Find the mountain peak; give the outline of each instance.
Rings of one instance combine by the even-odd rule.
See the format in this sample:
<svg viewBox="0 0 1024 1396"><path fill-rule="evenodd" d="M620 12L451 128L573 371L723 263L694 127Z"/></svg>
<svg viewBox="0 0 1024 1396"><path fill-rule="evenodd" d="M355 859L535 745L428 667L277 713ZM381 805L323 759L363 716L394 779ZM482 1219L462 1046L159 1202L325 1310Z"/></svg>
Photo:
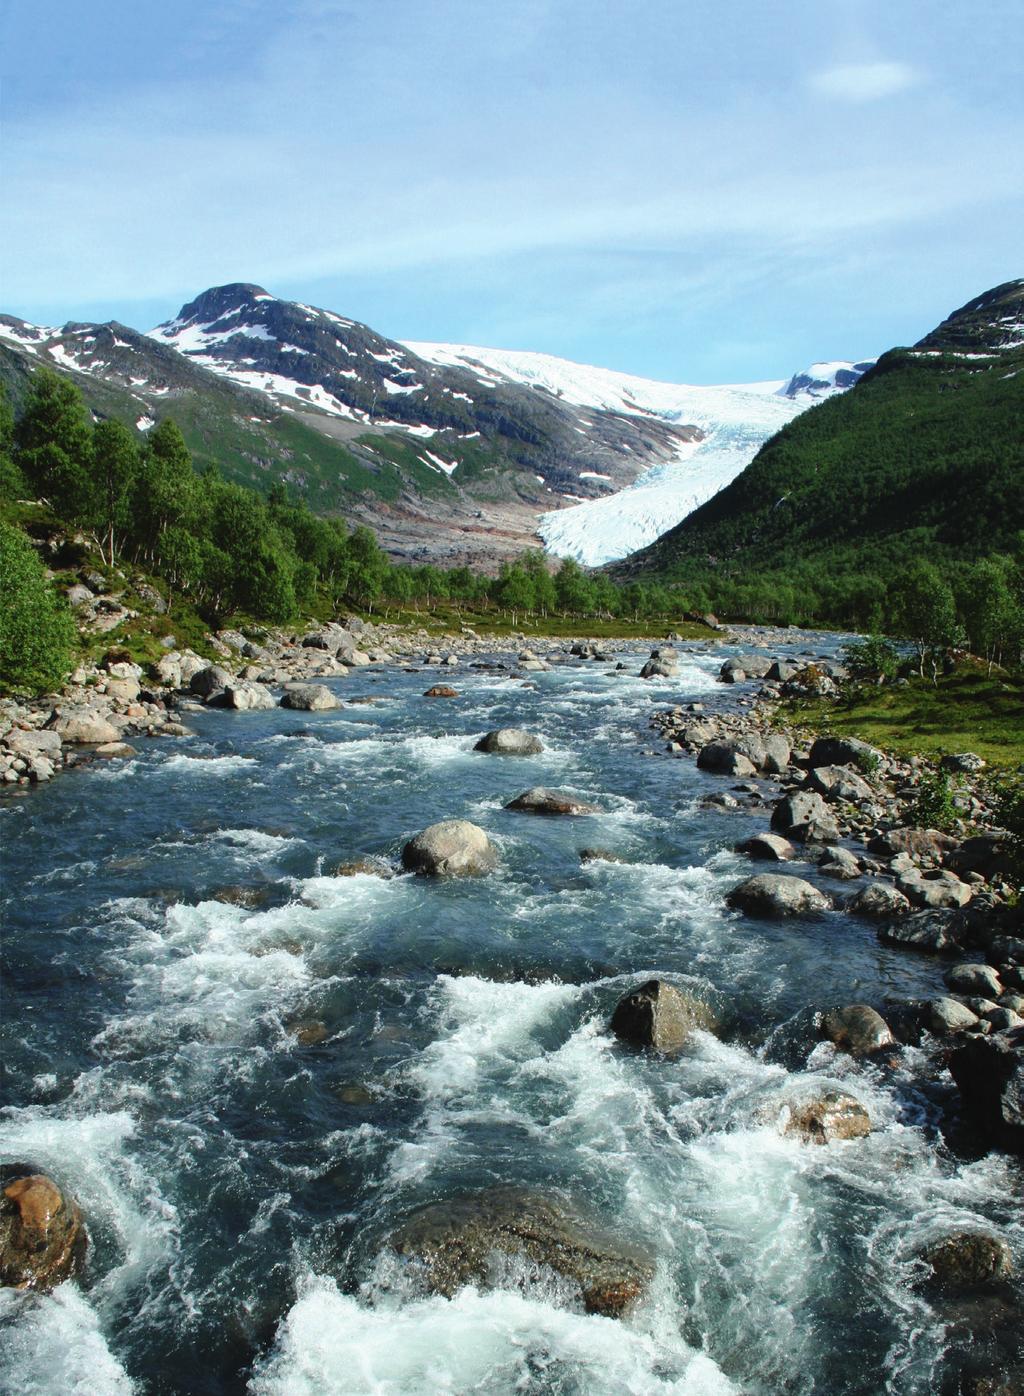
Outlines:
<svg viewBox="0 0 1024 1396"><path fill-rule="evenodd" d="M210 288L182 307L175 319L179 323L187 322L211 324L231 313L250 308L260 301L274 301L274 297L259 285L251 283L230 283Z"/></svg>
<svg viewBox="0 0 1024 1396"><path fill-rule="evenodd" d="M992 288L955 311L935 329L914 346L918 351L947 352L996 352L1021 348L1024 344L1024 279L1016 279Z"/></svg>

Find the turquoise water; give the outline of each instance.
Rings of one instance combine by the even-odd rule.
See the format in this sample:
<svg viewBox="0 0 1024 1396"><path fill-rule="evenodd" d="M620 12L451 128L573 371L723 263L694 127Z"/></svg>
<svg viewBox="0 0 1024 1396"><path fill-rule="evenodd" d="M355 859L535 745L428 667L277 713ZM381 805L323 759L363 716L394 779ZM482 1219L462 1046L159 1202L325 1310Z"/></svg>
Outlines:
<svg viewBox="0 0 1024 1396"><path fill-rule="evenodd" d="M943 1225L994 1222L1020 1247L1019 1170L1005 1158L955 1159L934 1127L947 1087L929 1084L916 1049L894 1071L852 1062L814 1038L812 1013L836 1003L936 993L941 967L879 945L871 928L841 916L768 925L725 910L723 895L749 868L730 848L767 816L703 810L700 797L729 784L662 755L646 721L653 706L699 699L710 707L738 700L712 681L723 654L686 655L679 678L646 683L591 662L518 679L463 668L458 702L424 700L432 673L365 672L332 686L376 701L326 713L196 713L189 742L146 742L132 761L89 766L4 806L4 1100L0 1156L48 1171L79 1199L94 1239L86 1276L49 1297L2 1295L0 1386L6 1392L305 1393L847 1393L955 1391L963 1344L949 1318L913 1287L913 1245ZM417 1204L498 1183L540 1186L586 1206L657 1260L651 1296L623 1323L584 1314L563 1287L533 1283L442 1299L417 1294L382 1251L382 1236ZM669 1063L623 1051L605 1030L617 998L655 972L707 995L723 1026ZM496 875L455 882L331 875L338 864L368 854L395 857L411 833L448 816L485 826L502 855ZM825 1083L840 1084L866 1103L876 1128L869 1138L815 1149L781 1137L777 1121L787 1099ZM535 783L570 787L602 808L593 818L547 821L504 811L506 800ZM491 758L471 751L482 731L509 724L539 732L548 749L538 758ZM579 863L583 847L603 847L628 861ZM245 887L255 908L214 899L223 887ZM314 1024L318 1040L302 1045L295 1027Z"/></svg>

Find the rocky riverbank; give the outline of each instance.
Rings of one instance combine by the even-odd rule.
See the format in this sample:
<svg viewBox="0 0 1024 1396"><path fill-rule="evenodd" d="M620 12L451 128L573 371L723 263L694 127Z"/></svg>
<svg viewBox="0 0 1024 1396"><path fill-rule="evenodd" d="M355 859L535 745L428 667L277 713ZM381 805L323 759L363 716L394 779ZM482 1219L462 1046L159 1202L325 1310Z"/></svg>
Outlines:
<svg viewBox="0 0 1024 1396"><path fill-rule="evenodd" d="M736 846L753 861L814 867L814 883L783 870L748 877L730 893L729 904L760 918L823 913L835 907L876 924L878 937L887 945L937 956L949 962L931 1000L900 1002L842 1006L841 1013L861 1017L855 1034L844 1019L822 1020L822 1033L859 1054L872 1054L902 1043L932 1046L935 1073L950 1072L959 1089L964 1113L990 1143L1024 1153L1024 920L1011 883L1009 837L995 825L993 804L983 776L984 762L969 752L943 758L941 769L955 774L957 817L949 831L921 826L922 793L939 768L917 756L905 761L854 739L796 732L781 719L781 700L811 692L836 693L848 677L842 666L822 656L800 664L772 654L772 637L756 636L761 649L724 662L720 672L722 684L744 686L735 710L709 713L700 702L659 711L650 720L673 756L695 758L699 768L734 782L728 789L707 796L707 804L726 810L764 809L767 829Z"/></svg>

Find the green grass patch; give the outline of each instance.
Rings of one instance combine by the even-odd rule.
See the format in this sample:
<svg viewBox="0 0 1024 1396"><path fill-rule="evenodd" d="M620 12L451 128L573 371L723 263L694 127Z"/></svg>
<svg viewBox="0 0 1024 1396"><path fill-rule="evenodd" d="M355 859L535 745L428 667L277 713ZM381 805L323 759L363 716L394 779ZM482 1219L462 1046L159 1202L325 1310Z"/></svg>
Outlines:
<svg viewBox="0 0 1024 1396"><path fill-rule="evenodd" d="M686 640L706 640L717 633L698 623L652 619L635 622L621 619L587 618L559 616L517 616L515 625L509 613L439 606L429 611L418 611L413 608L386 608L364 616L367 620L426 630L432 634L456 631L463 626L469 626L479 634L498 637L517 635L569 639L580 638L660 640L671 631Z"/></svg>
<svg viewBox="0 0 1024 1396"><path fill-rule="evenodd" d="M883 749L906 755L917 754L932 758L964 751L976 752L995 769L1012 771L1024 766L1024 678L995 671L990 677L983 666L961 666L934 685L928 680L913 679L905 686L858 687L837 700L798 700L782 705L777 715L798 728L860 738Z"/></svg>

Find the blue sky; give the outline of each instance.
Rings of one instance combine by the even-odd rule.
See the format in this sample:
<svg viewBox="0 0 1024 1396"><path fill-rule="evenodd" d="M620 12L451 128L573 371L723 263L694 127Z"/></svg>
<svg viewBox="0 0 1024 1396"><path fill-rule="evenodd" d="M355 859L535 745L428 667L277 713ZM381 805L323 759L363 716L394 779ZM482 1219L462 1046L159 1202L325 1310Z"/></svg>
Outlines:
<svg viewBox="0 0 1024 1396"><path fill-rule="evenodd" d="M1024 274L1024 94L1020 66L1024 26L1019 0L871 0L831 6L808 0L340 0L33 0L7 0L0 23L3 198L0 202L0 308L41 323L113 318L147 329L209 285L241 279L363 320L389 336L537 349L669 380L715 382L781 377L817 358L859 358L917 338L958 305L995 283Z"/></svg>

